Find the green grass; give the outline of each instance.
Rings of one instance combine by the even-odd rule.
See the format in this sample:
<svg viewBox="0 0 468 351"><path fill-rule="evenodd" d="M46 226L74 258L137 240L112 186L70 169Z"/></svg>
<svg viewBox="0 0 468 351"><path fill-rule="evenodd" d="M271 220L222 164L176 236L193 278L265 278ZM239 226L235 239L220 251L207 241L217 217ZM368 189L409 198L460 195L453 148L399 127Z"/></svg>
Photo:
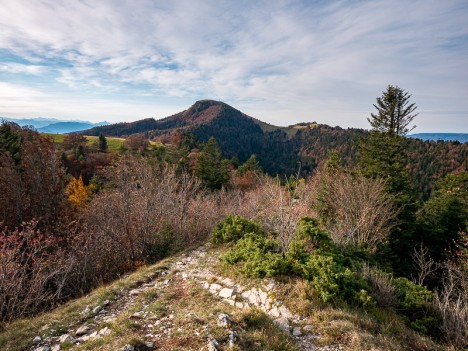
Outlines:
<svg viewBox="0 0 468 351"><path fill-rule="evenodd" d="M118 152L123 144L125 140L124 138L108 137L106 137L107 141L108 149L109 152ZM86 136L89 145L97 144L98 142L98 137L96 136Z"/></svg>
<svg viewBox="0 0 468 351"><path fill-rule="evenodd" d="M108 146L108 151L111 152L118 152L123 144L125 140L124 138L110 137L106 137ZM63 143L65 136L65 134L61 134L43 133L43 135L47 136L52 139L54 143L59 144ZM98 142L98 137L96 136L85 136L87 140L87 145L91 147L92 146L96 145Z"/></svg>

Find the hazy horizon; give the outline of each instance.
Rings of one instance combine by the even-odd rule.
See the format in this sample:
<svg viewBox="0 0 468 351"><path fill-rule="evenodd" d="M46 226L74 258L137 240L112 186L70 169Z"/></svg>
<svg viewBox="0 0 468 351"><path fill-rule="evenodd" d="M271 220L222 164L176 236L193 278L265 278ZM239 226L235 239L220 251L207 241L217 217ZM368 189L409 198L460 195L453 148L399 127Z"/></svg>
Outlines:
<svg viewBox="0 0 468 351"><path fill-rule="evenodd" d="M15 118L46 117L94 122L107 121L111 123L166 117L187 109L197 100L206 99L220 100L261 121L281 126L310 121L341 127L369 128L366 118L374 111L373 104L388 84L397 85L413 94L411 100L418 106L415 133L468 133L468 63L468 3L464 1L355 1L311 2L307 1L261 2L204 1L199 3L186 1L78 1L61 3L53 1L4 0L0 5L0 116Z"/></svg>

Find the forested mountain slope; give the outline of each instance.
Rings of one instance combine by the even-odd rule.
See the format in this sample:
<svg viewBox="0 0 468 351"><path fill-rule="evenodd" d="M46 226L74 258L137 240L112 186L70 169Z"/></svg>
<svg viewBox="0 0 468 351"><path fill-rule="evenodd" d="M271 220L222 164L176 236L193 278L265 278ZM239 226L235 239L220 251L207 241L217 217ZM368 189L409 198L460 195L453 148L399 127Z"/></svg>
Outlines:
<svg viewBox="0 0 468 351"><path fill-rule="evenodd" d="M205 142L212 137L216 139L225 157L237 159L241 163L246 161L252 154L256 155L258 161L264 170L270 174L290 175L299 172L304 175L308 174L326 159L330 150L336 150L344 164L352 165L356 163L358 139L368 134L366 130L350 128L346 129L313 123L302 123L287 127L277 127L263 123L222 102L210 100L203 100L197 102L187 110L160 120L146 119L130 123L123 123L93 128L81 133L85 135L98 135L102 133L109 136L126 136L139 133L149 138L169 142L176 133L187 132L193 134L200 142ZM416 187L425 199L429 197L436 179L452 172L467 169L468 143L424 141L408 138L406 151L410 161L407 165Z"/></svg>

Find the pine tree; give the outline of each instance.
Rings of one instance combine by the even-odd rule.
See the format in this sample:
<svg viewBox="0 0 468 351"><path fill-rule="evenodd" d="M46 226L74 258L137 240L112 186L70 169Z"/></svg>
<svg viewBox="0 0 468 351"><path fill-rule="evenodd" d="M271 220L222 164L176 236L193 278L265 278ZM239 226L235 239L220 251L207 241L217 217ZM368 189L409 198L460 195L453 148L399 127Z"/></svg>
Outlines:
<svg viewBox="0 0 468 351"><path fill-rule="evenodd" d="M408 171L404 165L407 164L406 143L404 136L413 128L409 126L416 115L412 113L416 110L416 104L408 102L411 96L400 88L389 85L374 105L378 112L367 119L373 128L368 136L360 140L358 162L363 174L367 177L375 179L383 179L386 183L386 191L392 196L394 205L399 211L398 219L399 225L391 232L389 247L391 251L387 257L392 256L391 260L396 271L400 274L408 274L411 266L410 254L413 250L413 246L417 244L415 240L416 229L415 224L415 215L418 208L417 196L412 186Z"/></svg>
<svg viewBox="0 0 468 351"><path fill-rule="evenodd" d="M107 140L103 133L100 133L99 136L99 142L98 147L99 145L99 150L102 152L106 152L108 148Z"/></svg>
<svg viewBox="0 0 468 351"><path fill-rule="evenodd" d="M203 148L202 152L198 158L195 170L196 175L200 178L203 184L208 188L212 190L217 190L229 184L230 177L229 172L229 161L223 160L220 148L214 138L210 138Z"/></svg>
<svg viewBox="0 0 468 351"><path fill-rule="evenodd" d="M371 113L371 118L368 118L373 130L385 133L391 135L404 136L410 131L415 128L415 126L409 127L412 121L418 115L413 113L417 107L414 103L409 103L411 96L410 94L397 86L389 85L386 91L383 92L381 97L377 98L377 103L373 105L379 113L375 114Z"/></svg>

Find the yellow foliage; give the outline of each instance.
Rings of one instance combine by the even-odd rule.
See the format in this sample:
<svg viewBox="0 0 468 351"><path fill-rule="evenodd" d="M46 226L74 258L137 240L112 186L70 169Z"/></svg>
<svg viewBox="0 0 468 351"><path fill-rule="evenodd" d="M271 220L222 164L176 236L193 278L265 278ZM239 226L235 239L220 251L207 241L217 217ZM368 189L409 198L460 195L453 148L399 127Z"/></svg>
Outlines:
<svg viewBox="0 0 468 351"><path fill-rule="evenodd" d="M82 175L78 178L72 178L66 189L66 193L68 196L68 200L74 204L78 208L84 207L89 200L91 192L90 187L85 186L82 179Z"/></svg>

